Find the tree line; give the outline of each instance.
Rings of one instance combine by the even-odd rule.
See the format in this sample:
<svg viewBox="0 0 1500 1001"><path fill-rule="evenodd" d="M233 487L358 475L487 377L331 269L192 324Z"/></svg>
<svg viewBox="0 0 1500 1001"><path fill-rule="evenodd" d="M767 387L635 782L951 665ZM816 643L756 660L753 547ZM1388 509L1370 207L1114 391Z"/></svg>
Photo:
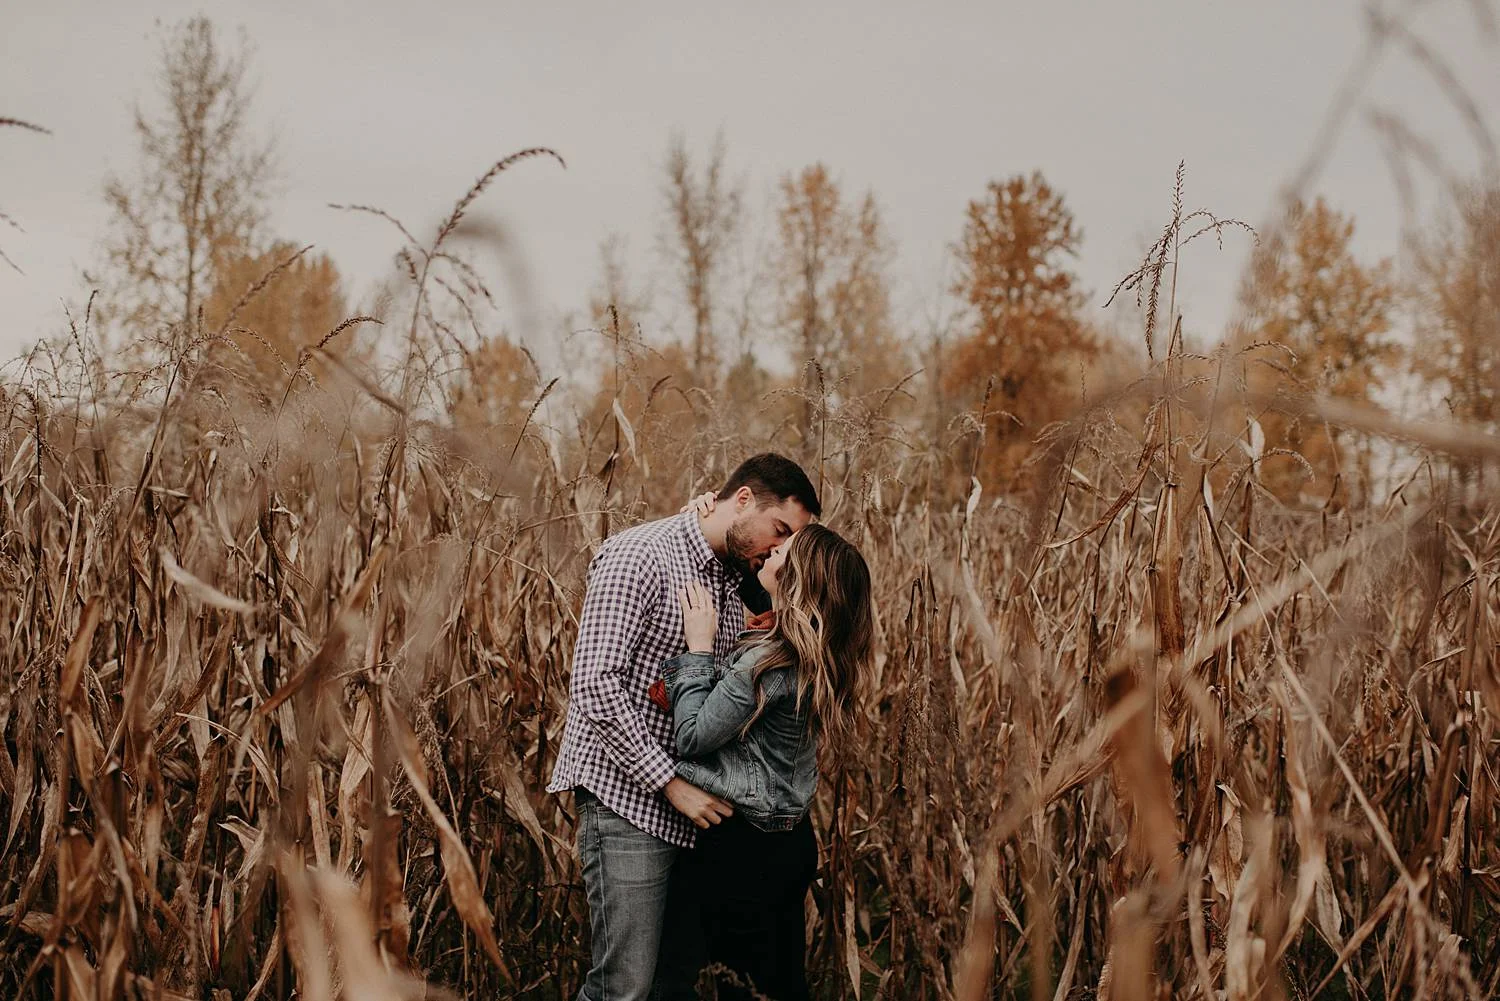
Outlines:
<svg viewBox="0 0 1500 1001"><path fill-rule="evenodd" d="M674 486L728 436L782 448L802 458L847 468L855 448L924 450L947 463L940 496L1005 490L1032 479L1039 435L1142 366L1138 349L1100 327L1075 268L1084 233L1063 195L1038 170L997 178L968 202L953 244L947 314L922 331L904 330L892 304L894 244L875 192L850 192L823 162L786 172L776 184L769 238L756 247L745 181L735 177L723 137L702 153L675 135L659 172L658 282L670 304L656 309L631 278L618 237L602 242L597 285L558 333L570 358L589 358L554 380L506 330L494 295L471 262L451 246L424 249L403 226L396 276L375 303L356 311L335 261L269 232L274 150L253 128L246 41L229 42L202 16L166 32L154 100L136 115L137 171L104 186L110 211L99 318L122 356L149 374L189 351L268 406L333 364L406 388L416 370L427 395L414 407L463 431L484 430L583 469L597 448L612 462L636 461L640 436L683 465L658 472ZM1458 199L1459 211L1412 243L1410 268L1361 259L1351 250L1356 221L1321 198L1291 206L1276 239L1258 242L1241 288L1238 319L1209 356L1190 361L1189 381L1230 377L1256 401L1287 389L1379 404L1408 374L1454 420L1494 429L1500 345L1500 192L1475 185ZM1283 502L1367 494L1378 456L1337 430L1261 402L1237 415L1265 439L1262 483ZM410 329L373 335L336 329L355 311L402 323L410 306ZM1139 302L1151 344L1157 289ZM1176 247L1154 250L1157 276ZM841 453L830 455L830 422Z"/></svg>

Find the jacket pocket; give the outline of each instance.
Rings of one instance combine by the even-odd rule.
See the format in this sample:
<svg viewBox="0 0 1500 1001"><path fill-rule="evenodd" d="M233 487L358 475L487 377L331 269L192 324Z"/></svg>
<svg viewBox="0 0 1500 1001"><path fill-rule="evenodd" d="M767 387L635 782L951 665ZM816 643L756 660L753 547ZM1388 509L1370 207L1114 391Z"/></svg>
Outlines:
<svg viewBox="0 0 1500 1001"><path fill-rule="evenodd" d="M679 762L676 773L689 782L736 805L758 812L769 810L769 795L762 772L743 744L736 743L726 746L703 758Z"/></svg>

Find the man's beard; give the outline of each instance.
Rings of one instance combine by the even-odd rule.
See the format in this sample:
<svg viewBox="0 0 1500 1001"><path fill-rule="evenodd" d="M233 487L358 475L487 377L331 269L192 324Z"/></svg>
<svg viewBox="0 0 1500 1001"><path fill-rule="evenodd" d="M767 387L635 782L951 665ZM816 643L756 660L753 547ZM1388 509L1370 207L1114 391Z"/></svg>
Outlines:
<svg viewBox="0 0 1500 1001"><path fill-rule="evenodd" d="M726 531L725 544L727 561L745 577L754 577L758 569L753 561L764 562L765 554L756 552L747 532L737 522L730 525Z"/></svg>

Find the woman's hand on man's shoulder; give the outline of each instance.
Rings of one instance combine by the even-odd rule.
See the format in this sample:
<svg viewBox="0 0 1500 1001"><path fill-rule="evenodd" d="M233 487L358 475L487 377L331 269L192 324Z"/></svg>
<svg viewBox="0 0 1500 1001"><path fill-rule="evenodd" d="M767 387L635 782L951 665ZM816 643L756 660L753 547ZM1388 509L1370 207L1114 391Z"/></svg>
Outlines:
<svg viewBox="0 0 1500 1001"><path fill-rule="evenodd" d="M706 492L693 498L679 510L679 514L685 513L692 509L701 517L706 517L712 513L716 506L716 495L712 492Z"/></svg>

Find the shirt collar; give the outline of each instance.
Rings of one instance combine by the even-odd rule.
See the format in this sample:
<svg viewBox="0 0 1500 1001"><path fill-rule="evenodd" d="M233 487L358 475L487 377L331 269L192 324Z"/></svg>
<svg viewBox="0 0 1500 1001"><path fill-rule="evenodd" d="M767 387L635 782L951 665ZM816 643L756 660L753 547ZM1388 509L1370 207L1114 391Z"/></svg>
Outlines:
<svg viewBox="0 0 1500 1001"><path fill-rule="evenodd" d="M710 546L702 530L700 520L695 511L689 511L681 515L683 534L696 568L703 569L716 562L720 564L730 581L738 585L741 576L738 570L719 559Z"/></svg>

